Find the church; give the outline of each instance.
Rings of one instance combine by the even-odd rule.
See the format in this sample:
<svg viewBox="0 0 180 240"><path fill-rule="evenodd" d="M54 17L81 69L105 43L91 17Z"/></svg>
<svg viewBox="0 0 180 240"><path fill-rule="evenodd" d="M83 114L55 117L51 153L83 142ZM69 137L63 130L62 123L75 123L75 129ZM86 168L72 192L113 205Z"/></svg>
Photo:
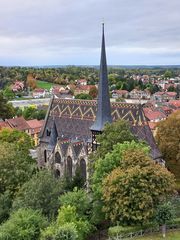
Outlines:
<svg viewBox="0 0 180 240"><path fill-rule="evenodd" d="M80 169L82 177L86 180L88 179L88 156L90 152L96 150L97 146L96 136L102 132L105 124L110 123L119 119L123 119L129 122L132 133L141 140L147 142L151 149L151 157L157 162L161 162L161 154L158 149L144 113L141 104L132 104L117 102L110 103L107 68L105 42L104 29L104 25L103 23L101 54L99 80L98 93L98 97L97 101L93 100L79 100L52 98L50 102L45 120L45 122L40 135L40 142L38 148L38 163L39 167L48 167L53 169L57 177L62 177L66 174L70 178L72 178L78 166L79 170Z"/></svg>

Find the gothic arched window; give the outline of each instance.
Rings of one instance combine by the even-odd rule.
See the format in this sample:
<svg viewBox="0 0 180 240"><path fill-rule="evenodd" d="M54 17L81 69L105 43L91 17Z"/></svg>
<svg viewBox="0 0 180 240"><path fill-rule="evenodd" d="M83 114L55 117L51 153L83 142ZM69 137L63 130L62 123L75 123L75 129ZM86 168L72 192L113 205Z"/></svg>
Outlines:
<svg viewBox="0 0 180 240"><path fill-rule="evenodd" d="M56 163L60 164L61 162L61 156L59 152L56 152L55 155L55 163Z"/></svg>
<svg viewBox="0 0 180 240"><path fill-rule="evenodd" d="M82 177L85 182L86 180L87 173L86 170L86 163L84 159L81 159L80 162L80 172Z"/></svg>
<svg viewBox="0 0 180 240"><path fill-rule="evenodd" d="M66 167L66 172L67 178L68 176L71 180L72 178L72 159L69 155L67 158Z"/></svg>

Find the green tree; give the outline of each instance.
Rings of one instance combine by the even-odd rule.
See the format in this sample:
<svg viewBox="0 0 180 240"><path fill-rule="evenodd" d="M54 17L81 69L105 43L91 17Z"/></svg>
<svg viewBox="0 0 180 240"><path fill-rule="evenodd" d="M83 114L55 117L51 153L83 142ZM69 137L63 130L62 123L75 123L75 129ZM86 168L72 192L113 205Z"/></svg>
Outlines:
<svg viewBox="0 0 180 240"><path fill-rule="evenodd" d="M13 104L8 103L7 99L4 96L2 92L0 92L0 118L4 119L3 120L14 117L15 115L15 110L13 106L11 105Z"/></svg>
<svg viewBox="0 0 180 240"><path fill-rule="evenodd" d="M81 99L88 100L92 100L92 97L88 94L80 93L82 94L77 94L75 97L75 99Z"/></svg>
<svg viewBox="0 0 180 240"><path fill-rule="evenodd" d="M0 172L0 193L4 193L5 191L9 190L11 194L14 194L20 188L22 184L28 180L32 175L34 171L34 162L31 157L22 151L21 151L17 149L17 145L13 144L14 143L1 142L0 153L0 167L1 171Z"/></svg>
<svg viewBox="0 0 180 240"><path fill-rule="evenodd" d="M168 221L172 220L175 214L174 208L171 202L161 202L159 206L158 204L156 211L155 218L158 224L162 226L162 234L165 239L166 236L166 225Z"/></svg>
<svg viewBox="0 0 180 240"><path fill-rule="evenodd" d="M10 216L9 220L0 226L0 240L6 240L4 239L13 240L32 240L39 239L40 234L41 230L45 228L47 225L46 219L37 211L36 211L29 209L21 209L16 212L15 212Z"/></svg>
<svg viewBox="0 0 180 240"><path fill-rule="evenodd" d="M82 218L87 219L88 216L91 208L91 201L90 197L85 190L74 188L75 189L71 192L68 192L60 196L59 201L60 199L60 206L74 206L76 209L78 215Z"/></svg>
<svg viewBox="0 0 180 240"><path fill-rule="evenodd" d="M31 107L26 107L23 112L23 117L27 120L33 119L34 118L33 115L35 115L37 110L35 109L37 108L33 107L29 106Z"/></svg>
<svg viewBox="0 0 180 240"><path fill-rule="evenodd" d="M95 154L93 154L90 158L94 160L96 160L100 158L104 158L106 154L112 151L115 144L116 145L118 143L122 143L126 141L131 142L129 141L137 140L135 136L131 133L129 123L126 121L121 119L111 124L106 124L103 130L102 134L101 134L97 136L97 140L100 145L97 150Z"/></svg>
<svg viewBox="0 0 180 240"><path fill-rule="evenodd" d="M96 86L94 86L90 88L89 94L93 100L94 99L96 98L98 94L98 90Z"/></svg>
<svg viewBox="0 0 180 240"><path fill-rule="evenodd" d="M154 215L155 209L162 199L166 199L169 194L173 193L174 188L175 184L174 176L164 167L160 165L155 163L146 153L139 149L126 150L123 155L120 166L113 170L103 181L103 193L104 209L107 218L111 220L114 223L118 222L131 225L132 224L143 224L147 222L152 219Z"/></svg>
<svg viewBox="0 0 180 240"><path fill-rule="evenodd" d="M165 79L171 78L172 76L172 72L170 70L166 70L165 74L164 75Z"/></svg>
<svg viewBox="0 0 180 240"><path fill-rule="evenodd" d="M92 176L92 181L93 201L93 210L92 221L96 223L103 221L105 217L103 212L102 211L103 204L102 195L102 183L104 178L115 169L121 165L122 158L123 154L123 152L127 150L130 152L134 150L135 149L140 149L145 153L149 153L149 147L141 143L137 143L133 141L131 142L125 142L121 144L119 143L115 145L113 150L111 153L107 153L104 158L102 158L98 159L95 163L94 170L94 172Z"/></svg>
<svg viewBox="0 0 180 240"><path fill-rule="evenodd" d="M3 92L4 97L8 100L10 100L14 99L15 95L11 89L9 88L11 87L6 87Z"/></svg>
<svg viewBox="0 0 180 240"><path fill-rule="evenodd" d="M14 129L9 129L10 128L6 129L2 129L0 132L0 142L5 143L3 142L12 143L17 146L17 150L23 152L23 154L29 155L29 151L32 147L33 149L33 142L31 138L27 133Z"/></svg>
<svg viewBox="0 0 180 240"><path fill-rule="evenodd" d="M57 226L62 226L65 224L70 223L74 224L75 227L77 231L78 235L78 240L84 240L90 232L92 228L92 227L90 224L87 220L81 219L76 210L76 207L72 206L64 206L60 208L59 211L57 219Z"/></svg>
<svg viewBox="0 0 180 240"><path fill-rule="evenodd" d="M159 148L163 155L164 160L165 159L167 167L169 168L172 173L174 173L178 181L180 182L180 132L180 111L176 111L176 112L172 114L165 120L158 123L157 128L156 140Z"/></svg>
<svg viewBox="0 0 180 240"><path fill-rule="evenodd" d="M31 208L35 210L41 210L41 212L49 218L52 218L57 215L57 212L60 204L58 199L59 197L63 192L63 187L62 182L55 178L53 174L50 171L46 170L42 170L36 174L27 182L21 187L19 191L16 195L16 197L13 203L13 209L16 210L22 207L27 208Z"/></svg>

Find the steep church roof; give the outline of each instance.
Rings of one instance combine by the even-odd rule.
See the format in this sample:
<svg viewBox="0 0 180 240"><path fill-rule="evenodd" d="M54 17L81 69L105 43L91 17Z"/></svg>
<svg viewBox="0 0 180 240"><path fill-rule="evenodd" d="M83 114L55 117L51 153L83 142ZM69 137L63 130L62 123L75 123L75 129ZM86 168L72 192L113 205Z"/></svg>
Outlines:
<svg viewBox="0 0 180 240"><path fill-rule="evenodd" d="M111 111L110 100L109 93L108 80L107 67L106 56L105 43L104 28L104 24L102 24L102 40L101 53L100 70L100 74L98 90L98 97L97 108L96 119L90 129L93 130L98 131L102 131L104 127L104 126L107 122L111 123L112 122Z"/></svg>
<svg viewBox="0 0 180 240"><path fill-rule="evenodd" d="M50 103L49 110L44 127L41 133L40 141L48 144L50 140L50 136L47 136L47 129L51 129L53 125L53 117L55 121L58 137L61 140L65 139L74 140L76 139L84 141L88 141L91 137L91 133L90 128L93 124L96 118L97 108L97 102L90 100L80 100L60 99L52 99ZM136 135L140 139L148 143L151 148L151 154L154 159L159 158L161 155L157 147L143 110L141 106L137 104L131 104L125 103L115 102L111 104L111 112L112 120L115 121L119 119L123 119L129 122L132 133Z"/></svg>

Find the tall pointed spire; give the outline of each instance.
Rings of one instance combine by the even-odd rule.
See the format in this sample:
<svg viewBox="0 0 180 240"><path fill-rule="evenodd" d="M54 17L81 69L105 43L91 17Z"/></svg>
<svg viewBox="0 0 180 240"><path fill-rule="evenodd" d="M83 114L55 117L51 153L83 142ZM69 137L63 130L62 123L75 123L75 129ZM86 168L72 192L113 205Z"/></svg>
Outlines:
<svg viewBox="0 0 180 240"><path fill-rule="evenodd" d="M97 131L101 132L103 130L105 123L109 122L110 124L112 121L111 112L110 99L109 95L108 78L107 69L106 54L105 45L104 26L104 22L102 25L102 40L101 51L100 70L99 80L98 93L98 97L97 110L96 119L94 123L91 127L91 131Z"/></svg>

